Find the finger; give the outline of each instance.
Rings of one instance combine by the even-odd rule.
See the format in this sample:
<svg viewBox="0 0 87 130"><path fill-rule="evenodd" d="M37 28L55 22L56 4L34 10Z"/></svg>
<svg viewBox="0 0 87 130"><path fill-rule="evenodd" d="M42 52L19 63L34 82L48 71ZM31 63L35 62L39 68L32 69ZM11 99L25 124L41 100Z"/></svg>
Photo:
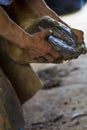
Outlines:
<svg viewBox="0 0 87 130"><path fill-rule="evenodd" d="M54 60L53 63L62 63L63 61L63 55L62 57Z"/></svg>
<svg viewBox="0 0 87 130"><path fill-rule="evenodd" d="M41 56L42 57L35 58L33 59L37 62L40 63L47 63L47 59Z"/></svg>
<svg viewBox="0 0 87 130"><path fill-rule="evenodd" d="M47 61L51 63L52 62L56 59L55 58L48 54L44 57L48 60Z"/></svg>
<svg viewBox="0 0 87 130"><path fill-rule="evenodd" d="M55 50L51 45L48 49L48 55L49 53L52 57L59 58L57 57L62 57L62 52Z"/></svg>
<svg viewBox="0 0 87 130"><path fill-rule="evenodd" d="M62 53L54 50L52 52L51 50L51 55L56 58L58 58L62 57Z"/></svg>
<svg viewBox="0 0 87 130"><path fill-rule="evenodd" d="M61 56L56 58L51 56L50 54L46 55L45 57L48 61L48 63L61 63L63 60L63 56L61 54Z"/></svg>
<svg viewBox="0 0 87 130"><path fill-rule="evenodd" d="M40 36L44 38L45 38L51 35L52 34L52 30L46 30L48 31L44 31L40 32Z"/></svg>

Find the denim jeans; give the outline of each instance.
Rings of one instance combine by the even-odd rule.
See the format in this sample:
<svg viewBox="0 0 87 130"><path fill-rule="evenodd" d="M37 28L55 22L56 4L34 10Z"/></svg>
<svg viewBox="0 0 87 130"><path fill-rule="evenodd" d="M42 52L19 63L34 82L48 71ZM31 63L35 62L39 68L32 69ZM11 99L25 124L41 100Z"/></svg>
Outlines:
<svg viewBox="0 0 87 130"><path fill-rule="evenodd" d="M87 0L45 0L45 1L49 7L55 11L56 13L60 14L64 14L72 12L78 10L85 4Z"/></svg>
<svg viewBox="0 0 87 130"><path fill-rule="evenodd" d="M2 5L6 5L4 6L9 5L11 4L13 0L0 0L0 4Z"/></svg>

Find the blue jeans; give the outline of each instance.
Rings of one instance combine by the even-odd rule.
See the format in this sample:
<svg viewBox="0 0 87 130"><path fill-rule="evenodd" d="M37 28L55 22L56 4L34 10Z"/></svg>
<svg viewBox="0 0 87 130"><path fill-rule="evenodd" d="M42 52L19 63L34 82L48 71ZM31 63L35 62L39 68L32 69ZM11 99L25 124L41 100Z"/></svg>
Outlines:
<svg viewBox="0 0 87 130"><path fill-rule="evenodd" d="M45 0L45 1L50 8L54 10L54 11L60 15L60 14L64 14L72 12L78 10L84 5L87 0Z"/></svg>
<svg viewBox="0 0 87 130"><path fill-rule="evenodd" d="M0 4L2 5L6 5L4 6L9 5L11 4L13 0L0 0Z"/></svg>

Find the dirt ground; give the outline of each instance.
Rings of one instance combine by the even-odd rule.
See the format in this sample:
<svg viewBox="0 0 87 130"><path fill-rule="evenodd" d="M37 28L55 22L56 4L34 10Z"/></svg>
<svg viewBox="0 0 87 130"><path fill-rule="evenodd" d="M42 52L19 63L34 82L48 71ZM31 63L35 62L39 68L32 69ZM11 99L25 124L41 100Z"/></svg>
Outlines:
<svg viewBox="0 0 87 130"><path fill-rule="evenodd" d="M40 78L44 85L44 88L38 92L37 93L32 99L26 102L23 106L24 115L25 119L25 130L74 130L87 130L87 54L79 57L78 59L66 62L65 63L56 65L52 64L32 64L32 66L37 74L38 74ZM85 5L83 9L80 10L80 11L67 16L63 16L63 18L67 23L73 27L83 30L85 34L84 36L85 38L85 43L87 43L87 21L86 17L87 13L86 12L87 5Z"/></svg>

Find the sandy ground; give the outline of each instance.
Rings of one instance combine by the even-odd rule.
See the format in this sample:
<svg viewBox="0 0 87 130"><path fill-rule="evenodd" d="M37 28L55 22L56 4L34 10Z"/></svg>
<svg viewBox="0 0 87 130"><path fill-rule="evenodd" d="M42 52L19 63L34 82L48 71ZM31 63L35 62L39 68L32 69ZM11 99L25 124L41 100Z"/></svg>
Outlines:
<svg viewBox="0 0 87 130"><path fill-rule="evenodd" d="M45 87L49 86L48 90L46 88L39 91L33 98L23 105L24 114L25 120L25 124L26 130L41 130L39 129L46 130L87 130L87 54L79 57L78 59L66 62L62 64L57 65L51 64L32 64L33 69L35 70L37 74L39 74L40 78L43 82ZM84 35L86 46L87 44L87 5L85 5L81 10L75 13L65 16L62 17L64 21L65 21L71 26L75 28L80 29L84 31ZM73 116L77 115L76 114L78 115L74 118Z"/></svg>

